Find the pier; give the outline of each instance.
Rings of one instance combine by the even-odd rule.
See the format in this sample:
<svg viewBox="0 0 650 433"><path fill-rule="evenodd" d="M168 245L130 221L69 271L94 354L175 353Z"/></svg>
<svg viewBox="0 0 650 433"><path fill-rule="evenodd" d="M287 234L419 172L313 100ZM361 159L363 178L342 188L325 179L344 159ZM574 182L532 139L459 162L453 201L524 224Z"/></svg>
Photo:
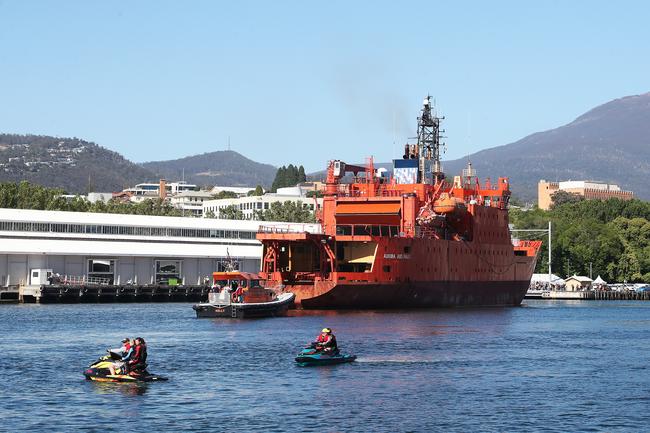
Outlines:
<svg viewBox="0 0 650 433"><path fill-rule="evenodd" d="M603 290L566 291L555 291L529 290L524 299L566 300L641 300L646 301L650 300L650 291L639 291L627 290L623 291Z"/></svg>
<svg viewBox="0 0 650 433"><path fill-rule="evenodd" d="M17 302L32 303L94 303L117 302L198 302L206 300L210 287L202 285L180 286L156 285L43 285L34 287L20 287Z"/></svg>
<svg viewBox="0 0 650 433"><path fill-rule="evenodd" d="M650 291L643 291L639 292L635 291L593 291L594 295L593 299L598 300L650 300Z"/></svg>

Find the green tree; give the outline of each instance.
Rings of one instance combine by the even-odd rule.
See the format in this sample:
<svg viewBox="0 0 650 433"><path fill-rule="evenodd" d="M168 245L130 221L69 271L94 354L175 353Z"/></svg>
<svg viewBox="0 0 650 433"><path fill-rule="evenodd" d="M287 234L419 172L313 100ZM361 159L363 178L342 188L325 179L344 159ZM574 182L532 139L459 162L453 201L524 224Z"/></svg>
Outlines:
<svg viewBox="0 0 650 433"><path fill-rule="evenodd" d="M257 211L256 218L262 221L297 222L298 223L315 223L315 218L308 205L301 202L286 201L284 202L274 202L270 204L269 209L262 211Z"/></svg>
<svg viewBox="0 0 650 433"><path fill-rule="evenodd" d="M283 166L279 168L277 172L271 188L271 192L277 192L277 188L289 187L297 185L299 183L306 181L306 177L304 169L302 166L298 167L293 165L292 163L287 166Z"/></svg>
<svg viewBox="0 0 650 433"><path fill-rule="evenodd" d="M223 219L240 220L244 220L244 215L237 205L230 205L220 210L219 214L219 218Z"/></svg>
<svg viewBox="0 0 650 433"><path fill-rule="evenodd" d="M238 197L238 194L234 192L230 191L220 191L220 192L214 195L213 198L216 199L236 198Z"/></svg>
<svg viewBox="0 0 650 433"><path fill-rule="evenodd" d="M248 194L248 196L260 196L264 195L264 190L262 186L258 184L255 189L255 190L250 191Z"/></svg>
<svg viewBox="0 0 650 433"><path fill-rule="evenodd" d="M551 195L552 203L551 208L556 208L554 207L560 206L567 203L576 203L585 199L580 194L571 193L561 190L559 190Z"/></svg>

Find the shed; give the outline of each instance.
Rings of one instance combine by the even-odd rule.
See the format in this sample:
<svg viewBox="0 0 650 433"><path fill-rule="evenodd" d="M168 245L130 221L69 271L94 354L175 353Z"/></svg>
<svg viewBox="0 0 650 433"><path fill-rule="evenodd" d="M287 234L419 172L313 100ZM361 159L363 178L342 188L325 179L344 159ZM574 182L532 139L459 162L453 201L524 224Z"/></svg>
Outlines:
<svg viewBox="0 0 650 433"><path fill-rule="evenodd" d="M579 276L575 275L565 279L565 291L573 291L590 290L593 280L585 276Z"/></svg>

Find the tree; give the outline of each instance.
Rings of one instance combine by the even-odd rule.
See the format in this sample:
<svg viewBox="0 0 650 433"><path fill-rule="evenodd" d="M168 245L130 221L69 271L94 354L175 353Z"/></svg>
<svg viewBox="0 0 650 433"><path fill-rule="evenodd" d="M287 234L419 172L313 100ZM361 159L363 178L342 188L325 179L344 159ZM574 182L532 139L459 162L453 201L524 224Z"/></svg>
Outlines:
<svg viewBox="0 0 650 433"><path fill-rule="evenodd" d="M289 187L297 185L299 183L306 181L306 176L305 171L303 166L298 167L293 165L294 164L289 164L289 166L284 166L280 167L276 173L276 176L273 182L271 189L272 192L276 192L278 188Z"/></svg>
<svg viewBox="0 0 650 433"><path fill-rule="evenodd" d="M252 196L260 196L264 195L264 190L262 186L258 184L253 192Z"/></svg>
<svg viewBox="0 0 650 433"><path fill-rule="evenodd" d="M212 197L215 199L238 198L238 194L234 192L225 190L219 192Z"/></svg>
<svg viewBox="0 0 650 433"><path fill-rule="evenodd" d="M258 220L265 221L291 222L304 223L315 223L315 218L308 206L300 201L297 202L289 201L283 202L274 202L270 204L269 209L262 211L257 211L256 216Z"/></svg>
<svg viewBox="0 0 650 433"><path fill-rule="evenodd" d="M219 215L219 219L244 220L244 215L237 205L230 205L220 210Z"/></svg>
<svg viewBox="0 0 650 433"><path fill-rule="evenodd" d="M551 195L552 203L551 207L552 209L561 205L569 203L576 203L584 200L584 197L578 194L572 193L567 192L562 190L559 190Z"/></svg>

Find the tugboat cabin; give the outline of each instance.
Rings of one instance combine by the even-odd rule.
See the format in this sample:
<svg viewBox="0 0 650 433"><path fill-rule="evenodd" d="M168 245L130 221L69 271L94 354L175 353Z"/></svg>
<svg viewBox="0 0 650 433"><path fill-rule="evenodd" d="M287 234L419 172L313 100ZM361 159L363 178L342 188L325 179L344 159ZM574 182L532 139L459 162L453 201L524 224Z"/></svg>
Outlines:
<svg viewBox="0 0 650 433"><path fill-rule="evenodd" d="M276 297L276 293L271 290L266 289L261 286L259 275L255 273L233 271L229 272L213 272L213 288L219 287L220 289L229 288L230 292L234 294L240 287L243 291L243 303L256 303L273 301Z"/></svg>

